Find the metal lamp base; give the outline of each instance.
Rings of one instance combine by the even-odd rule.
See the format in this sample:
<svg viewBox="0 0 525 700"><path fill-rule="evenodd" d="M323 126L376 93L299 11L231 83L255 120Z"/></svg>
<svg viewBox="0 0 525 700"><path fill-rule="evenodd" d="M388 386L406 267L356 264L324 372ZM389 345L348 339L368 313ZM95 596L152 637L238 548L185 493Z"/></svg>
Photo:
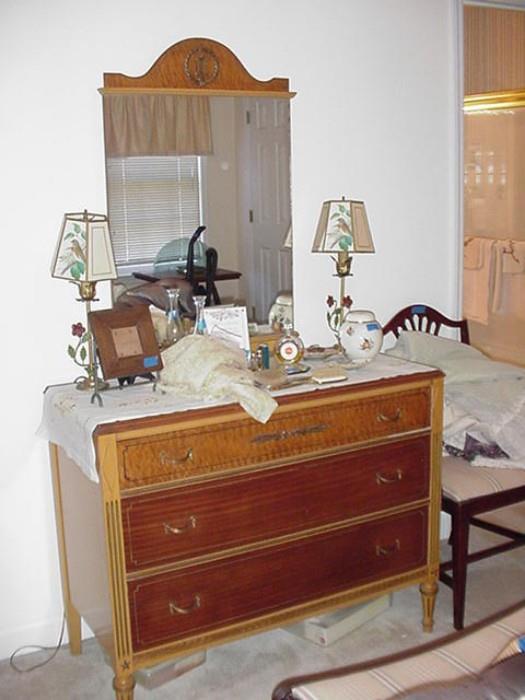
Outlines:
<svg viewBox="0 0 525 700"><path fill-rule="evenodd" d="M79 377L75 382L77 389L83 391L92 391L91 403L97 402L100 407L104 404L100 392L108 389L110 384L97 376L95 377Z"/></svg>
<svg viewBox="0 0 525 700"><path fill-rule="evenodd" d="M109 383L99 378L93 379L89 377L83 377L76 380L76 388L83 391L95 391L93 392L103 391L109 388Z"/></svg>

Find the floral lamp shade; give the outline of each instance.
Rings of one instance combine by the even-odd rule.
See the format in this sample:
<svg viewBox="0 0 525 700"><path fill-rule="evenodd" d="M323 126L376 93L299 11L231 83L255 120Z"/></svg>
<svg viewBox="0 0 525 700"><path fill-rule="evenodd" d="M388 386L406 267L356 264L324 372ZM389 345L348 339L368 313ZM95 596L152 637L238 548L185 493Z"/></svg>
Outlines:
<svg viewBox="0 0 525 700"><path fill-rule="evenodd" d="M318 225L311 252L333 253L346 253L350 255L357 253L374 253L375 251L364 202L342 198L341 200L330 200L323 203Z"/></svg>
<svg viewBox="0 0 525 700"><path fill-rule="evenodd" d="M115 279L117 274L107 218L106 215L90 213L85 210L81 213L65 213L55 254L53 259L51 273L53 277L80 283Z"/></svg>

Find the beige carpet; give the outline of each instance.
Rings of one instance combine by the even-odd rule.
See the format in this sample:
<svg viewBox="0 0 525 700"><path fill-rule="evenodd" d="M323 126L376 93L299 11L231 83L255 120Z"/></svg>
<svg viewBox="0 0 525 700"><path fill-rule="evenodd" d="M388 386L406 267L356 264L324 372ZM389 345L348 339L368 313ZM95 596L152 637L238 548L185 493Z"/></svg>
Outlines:
<svg viewBox="0 0 525 700"><path fill-rule="evenodd" d="M420 630L421 609L418 589L412 588L395 594L391 608L327 648L321 648L283 630L277 630L209 650L205 664L157 688L149 690L137 685L134 700L270 700L272 690L279 681L288 676L355 662L400 650L448 634L452 631L451 590L441 584L437 602L434 633L426 634ZM106 665L102 652L93 639L83 643L83 655L76 657L71 656L67 647L62 648L50 663L29 673L18 673L11 668L8 660L0 661L0 700L114 700L111 669ZM468 582L466 623L470 623L523 598L525 587L525 547L472 565ZM40 652L19 658L19 665L34 663L44 658ZM481 537L476 535L474 545L481 545Z"/></svg>

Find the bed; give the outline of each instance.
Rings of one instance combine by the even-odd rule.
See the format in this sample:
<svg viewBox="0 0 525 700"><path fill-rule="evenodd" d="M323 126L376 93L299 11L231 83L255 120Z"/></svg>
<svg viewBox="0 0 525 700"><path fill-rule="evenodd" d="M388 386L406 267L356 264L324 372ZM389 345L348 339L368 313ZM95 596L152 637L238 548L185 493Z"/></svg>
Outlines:
<svg viewBox="0 0 525 700"><path fill-rule="evenodd" d="M393 333L396 337L396 344L385 353L398 357L438 367L445 372L444 440L446 451L450 454L463 457L475 466L525 469L525 368L491 360L478 350L469 345L468 327L466 321L449 319L426 305L413 305L398 312L384 328L384 334ZM442 328L455 329L459 334L461 342L441 335Z"/></svg>

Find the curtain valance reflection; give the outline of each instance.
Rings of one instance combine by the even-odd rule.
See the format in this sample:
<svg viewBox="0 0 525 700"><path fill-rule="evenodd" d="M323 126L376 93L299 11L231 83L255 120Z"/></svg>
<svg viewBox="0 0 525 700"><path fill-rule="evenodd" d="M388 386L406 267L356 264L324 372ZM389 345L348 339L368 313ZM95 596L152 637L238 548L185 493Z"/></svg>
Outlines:
<svg viewBox="0 0 525 700"><path fill-rule="evenodd" d="M104 95L104 127L106 155L110 157L173 155L207 155L213 152L209 99L204 96L145 94L130 94L128 95Z"/></svg>

